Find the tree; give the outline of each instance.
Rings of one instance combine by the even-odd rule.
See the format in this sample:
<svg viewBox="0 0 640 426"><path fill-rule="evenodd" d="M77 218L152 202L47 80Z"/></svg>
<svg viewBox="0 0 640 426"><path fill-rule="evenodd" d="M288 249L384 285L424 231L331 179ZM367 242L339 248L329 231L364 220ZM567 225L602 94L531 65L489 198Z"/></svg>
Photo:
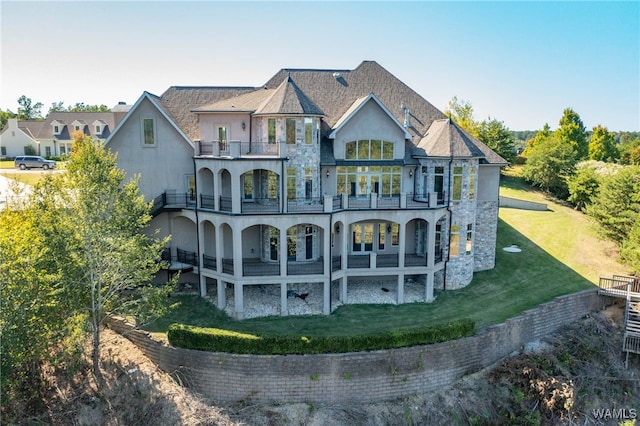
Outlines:
<svg viewBox="0 0 640 426"><path fill-rule="evenodd" d="M599 225L603 234L607 237L620 244L627 238L634 223L640 220L640 166L625 166L616 174L604 180L601 189L591 205L587 206L585 210L588 215L594 218Z"/></svg>
<svg viewBox="0 0 640 426"><path fill-rule="evenodd" d="M0 110L0 130L4 129L5 126L10 118L15 118L16 114L7 109L8 110L4 111Z"/></svg>
<svg viewBox="0 0 640 426"><path fill-rule="evenodd" d="M545 123L542 129L537 132L534 137L528 140L525 148L523 152L523 156L527 156L531 150L536 144L538 142L545 139L549 138L552 134L552 132L548 123Z"/></svg>
<svg viewBox="0 0 640 426"><path fill-rule="evenodd" d="M636 220L631 229L627 237L622 243L620 252L621 258L624 262L631 266L633 274L640 275L640 221Z"/></svg>
<svg viewBox="0 0 640 426"><path fill-rule="evenodd" d="M514 148L514 140L511 132L504 124L504 123L495 119L490 119L488 120L484 120L476 126L477 132L477 138L502 157L509 162L513 161L515 155Z"/></svg>
<svg viewBox="0 0 640 426"><path fill-rule="evenodd" d="M570 108L566 108L563 113L563 115L559 122L559 128L554 132L560 142L570 144L576 155L576 160L579 160L588 158L589 148L586 129L578 114Z"/></svg>
<svg viewBox="0 0 640 426"><path fill-rule="evenodd" d="M106 112L110 111L110 108L103 104L99 105L86 105L83 103L77 103L73 106L69 106L66 111L73 112Z"/></svg>
<svg viewBox="0 0 640 426"><path fill-rule="evenodd" d="M30 120L35 119L42 118L41 113L41 109L43 104L39 102L32 104L32 100L23 95L18 99L19 108L18 109L18 120Z"/></svg>
<svg viewBox="0 0 640 426"><path fill-rule="evenodd" d="M161 311L171 286L156 286L151 283L161 265L160 260L162 250L169 238L160 239L144 233L151 219L150 206L139 192L137 178L125 183L125 172L116 168L116 156L107 151L99 142L78 134L66 173L57 175L35 194L42 218L41 228L49 230L47 241L51 249L57 251L58 259L56 265L63 275L61 279L74 295L77 311L88 312L93 340L92 352L93 372L100 379L99 356L101 329L106 318L113 315L139 313L144 309L147 313L155 314Z"/></svg>
<svg viewBox="0 0 640 426"><path fill-rule="evenodd" d="M569 193L568 201L572 203L577 210L583 210L592 200L598 193L600 185L600 181L592 168L580 168L567 181Z"/></svg>
<svg viewBox="0 0 640 426"><path fill-rule="evenodd" d="M589 158L593 160L609 162L613 162L619 158L619 153L615 143L614 134L608 131L606 127L599 125L593 128L593 133L589 145Z"/></svg>
<svg viewBox="0 0 640 426"><path fill-rule="evenodd" d="M551 136L537 141L528 154L527 161L522 170L523 175L527 180L540 187L544 190L564 199L568 196L568 191L566 179L573 174L575 163L575 153L571 147L567 144L559 142L555 136Z"/></svg>
<svg viewBox="0 0 640 426"><path fill-rule="evenodd" d="M60 272L49 268L57 253L47 249L44 234L37 224L35 212L29 205L15 205L10 202L0 213L0 298L2 302L0 313L1 356L0 388L2 415L7 423L19 422L34 413L34 404L39 404L46 389L42 369L43 365L54 358L67 360L69 370L80 353L81 343L78 339L82 316L74 314L70 297L60 280Z"/></svg>
<svg viewBox="0 0 640 426"><path fill-rule="evenodd" d="M61 112L65 111L64 102L62 101L58 101L60 102L53 102L50 107L48 112L47 115L51 114L53 112Z"/></svg>
<svg viewBox="0 0 640 426"><path fill-rule="evenodd" d="M477 124L473 117L473 107L468 101L460 100L455 96L449 101L449 108L445 111L452 120L461 127L474 136L477 136Z"/></svg>

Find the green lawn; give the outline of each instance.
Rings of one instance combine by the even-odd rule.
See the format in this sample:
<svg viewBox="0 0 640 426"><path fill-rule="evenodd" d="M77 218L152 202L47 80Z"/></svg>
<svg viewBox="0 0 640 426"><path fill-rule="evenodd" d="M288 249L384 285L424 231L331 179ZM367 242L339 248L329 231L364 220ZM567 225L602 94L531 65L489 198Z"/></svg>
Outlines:
<svg viewBox="0 0 640 426"><path fill-rule="evenodd" d="M475 319L477 330L503 321L558 296L592 288L600 275L626 272L613 259L610 252L612 246L597 239L589 222L585 216L569 208L545 199L544 195L533 191L516 176L506 178L504 186L513 197L548 203L550 209L544 213L501 208L498 232L496 267L492 270L476 273L471 284L462 290L437 292L435 302L398 305L348 305L340 307L330 315L257 318L240 321L232 319L198 296L180 296L170 299L177 307L171 314L147 326L147 330L156 333L164 333L169 325L174 322L255 333L304 335L309 337L327 335L350 335L440 323L463 317ZM522 253L507 253L502 248L516 243L522 249Z"/></svg>

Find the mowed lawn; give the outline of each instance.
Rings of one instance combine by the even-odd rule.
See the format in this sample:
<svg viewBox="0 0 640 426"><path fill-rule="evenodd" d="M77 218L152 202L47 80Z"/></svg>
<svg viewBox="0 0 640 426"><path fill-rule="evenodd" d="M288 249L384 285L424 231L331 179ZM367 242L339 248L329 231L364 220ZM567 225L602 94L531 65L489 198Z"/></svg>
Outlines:
<svg viewBox="0 0 640 426"><path fill-rule="evenodd" d="M144 328L154 333L165 333L169 324L178 323L227 329L259 334L282 334L311 336L334 335L354 335L442 323L465 317L475 319L477 329L501 322L558 296L593 288L600 276L625 273L626 269L615 261L613 245L598 239L594 228L586 216L568 207L555 203L532 189L517 177L511 176L504 180L501 194L512 197L548 203L549 211L538 212L501 208L499 216L496 267L492 270L476 273L471 284L464 289L452 291L436 291L436 300L432 303L415 303L400 305L351 305L341 306L329 316L301 316L258 318L239 321L230 318L206 301L196 296L177 296L170 299L176 308L171 313ZM516 243L523 251L519 253L509 253L501 249Z"/></svg>

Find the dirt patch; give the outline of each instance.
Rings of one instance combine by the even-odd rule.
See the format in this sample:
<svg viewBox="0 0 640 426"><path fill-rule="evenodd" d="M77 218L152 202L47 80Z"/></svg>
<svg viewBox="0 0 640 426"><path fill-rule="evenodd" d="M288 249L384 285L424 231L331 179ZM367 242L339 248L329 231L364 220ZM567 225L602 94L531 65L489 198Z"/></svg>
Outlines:
<svg viewBox="0 0 640 426"><path fill-rule="evenodd" d="M624 368L622 352L623 305L617 304L600 313L588 316L491 367L470 375L438 391L378 404L352 405L327 405L306 403L271 405L230 404L218 403L193 394L155 366L131 342L109 330L104 332L103 370L108 386L100 393L88 374L79 374L72 378L61 376L52 377L48 413L39 419L53 425L91 424L112 425L148 424L161 425L284 425L393 425L422 424L435 425L466 424L485 425L508 424L534 425L545 424L616 425L640 412L640 356L631 355L628 369Z"/></svg>

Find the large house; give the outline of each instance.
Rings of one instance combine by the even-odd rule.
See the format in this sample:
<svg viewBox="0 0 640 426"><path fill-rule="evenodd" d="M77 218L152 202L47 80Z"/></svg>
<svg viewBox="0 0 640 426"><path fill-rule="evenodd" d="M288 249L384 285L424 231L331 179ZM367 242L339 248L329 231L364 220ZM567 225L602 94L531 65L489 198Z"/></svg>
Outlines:
<svg viewBox="0 0 640 426"><path fill-rule="evenodd" d="M72 132L79 130L97 140L106 140L131 107L122 101L108 112L52 112L43 120L19 120L15 118L10 119L0 133L0 158L13 158L17 156L32 153L46 157L63 156L70 153L73 142Z"/></svg>
<svg viewBox="0 0 640 426"><path fill-rule="evenodd" d="M303 284L320 299L318 313L329 314L337 303L349 303L349 284L384 281L395 292L395 303L404 303L405 283L420 284L424 302L434 300L434 289L458 289L470 284L474 272L494 268L495 261L499 179L505 160L451 121L448 117L374 61L365 61L353 70L282 69L261 87L171 87L159 97L145 91L107 140L107 147L118 154L118 165L131 176L140 175L140 189L149 201L154 200L152 228L172 237L165 257L172 260L171 271L182 270L181 278L197 285L201 295L211 297L220 309L229 309L236 318L245 318L244 290L256 286L273 293L281 315L288 315L292 290Z"/></svg>

